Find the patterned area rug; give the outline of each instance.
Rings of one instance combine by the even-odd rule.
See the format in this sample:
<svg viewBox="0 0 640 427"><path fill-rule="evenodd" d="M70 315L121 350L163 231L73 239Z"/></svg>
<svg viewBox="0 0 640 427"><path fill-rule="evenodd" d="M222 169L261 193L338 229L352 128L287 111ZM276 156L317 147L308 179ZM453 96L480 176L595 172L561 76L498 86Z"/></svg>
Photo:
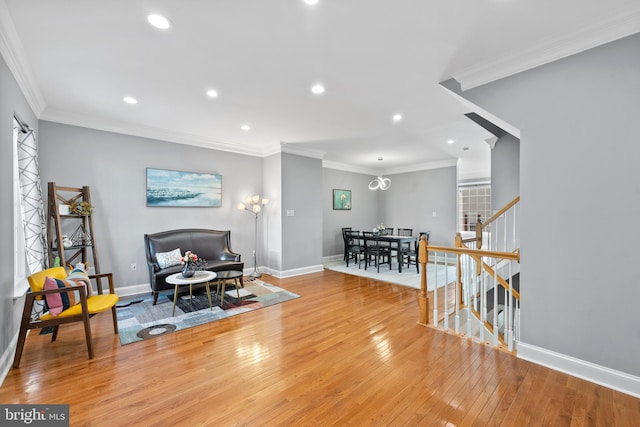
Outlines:
<svg viewBox="0 0 640 427"><path fill-rule="evenodd" d="M416 268L413 264L410 268L403 267L402 274L398 272L396 263L391 264L393 269L390 270L388 265L384 265L380 267L380 271L378 274L375 267L370 267L365 271L363 263L358 269L358 265L351 262L348 268L344 261L327 262L323 265L326 269L369 278L419 289L420 289L420 279L421 275L416 272ZM437 265L428 262L427 267L427 286L428 290L433 290L435 286L441 287L448 283L455 282L456 278L456 267L453 263L446 266L443 262Z"/></svg>
<svg viewBox="0 0 640 427"><path fill-rule="evenodd" d="M210 309L205 289L194 290L193 299L189 297L188 286L181 287L174 315L172 316L174 292L161 294L156 305L153 305L153 298L122 300L117 306L117 313L120 341L122 345L140 341L184 329L233 316L298 298L298 295L260 280L245 282L244 287L237 291L233 286L225 292L224 301L224 307L220 307L220 303L216 297L214 285L211 293L213 309Z"/></svg>

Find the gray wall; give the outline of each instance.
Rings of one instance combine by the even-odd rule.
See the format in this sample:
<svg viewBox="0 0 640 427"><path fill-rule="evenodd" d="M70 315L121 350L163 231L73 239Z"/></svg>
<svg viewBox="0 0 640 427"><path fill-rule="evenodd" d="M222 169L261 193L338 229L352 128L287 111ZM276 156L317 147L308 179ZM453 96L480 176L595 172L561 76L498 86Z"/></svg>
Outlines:
<svg viewBox="0 0 640 427"><path fill-rule="evenodd" d="M264 263L258 265L264 265L272 270L278 271L282 271L282 165L282 161L280 153L265 157L263 164L263 178L264 196L271 200L263 212L263 229L265 233L264 244L265 245L263 254L267 256L259 259Z"/></svg>
<svg viewBox="0 0 640 427"><path fill-rule="evenodd" d="M495 146L491 151L491 206L494 213L511 201L520 194L520 140L512 135L508 134L498 140Z"/></svg>
<svg viewBox="0 0 640 427"><path fill-rule="evenodd" d="M13 299L14 287L14 249L13 244L14 236L13 169L13 114L17 115L34 129L38 131L38 122L17 84L4 59L0 56L0 149L3 154L0 158L0 282L0 383L4 377L3 373L7 370L13 360L15 345L12 341L16 338L20 323L20 317L24 303L24 298Z"/></svg>
<svg viewBox="0 0 640 427"><path fill-rule="evenodd" d="M466 92L462 95L521 130L521 244L522 342L637 376L640 375L640 326L636 313L640 292L634 268L637 259L640 230L632 221L640 216L640 182L635 174L639 157L640 113L640 33Z"/></svg>
<svg viewBox="0 0 640 427"><path fill-rule="evenodd" d="M435 245L452 246L457 229L456 225L457 213L457 183L456 166L401 174L389 175L392 183L390 190L380 192L381 216L379 220L389 227L400 228L413 228L415 236L421 231L430 231L430 243ZM435 218L433 212L437 213Z"/></svg>
<svg viewBox="0 0 640 427"><path fill-rule="evenodd" d="M350 227L354 230L372 230L379 222L379 192L369 190L368 185L373 176L339 170L324 168L323 173L322 195L323 205L323 257L343 255L344 247L341 231L342 227ZM333 189L351 190L352 210L333 210Z"/></svg>
<svg viewBox="0 0 640 427"><path fill-rule="evenodd" d="M242 254L246 266L252 266L254 219L252 214L237 210L237 203L247 195L262 194L262 158L254 157L84 128L43 121L40 124L40 166L43 185L52 180L62 186L80 187L88 184L95 209L95 234L102 272L113 272L117 287L149 283L143 241L143 234L178 228L205 228L231 230L232 249ZM222 174L222 208L192 208L146 207L146 167ZM130 271L130 263L137 263L137 272Z"/></svg>
<svg viewBox="0 0 640 427"><path fill-rule="evenodd" d="M282 153L282 262L284 271L313 266L318 266L322 264L323 225L322 220L323 209L322 186L322 162L318 159L305 157L288 153ZM287 210L294 210L295 216L287 216Z"/></svg>

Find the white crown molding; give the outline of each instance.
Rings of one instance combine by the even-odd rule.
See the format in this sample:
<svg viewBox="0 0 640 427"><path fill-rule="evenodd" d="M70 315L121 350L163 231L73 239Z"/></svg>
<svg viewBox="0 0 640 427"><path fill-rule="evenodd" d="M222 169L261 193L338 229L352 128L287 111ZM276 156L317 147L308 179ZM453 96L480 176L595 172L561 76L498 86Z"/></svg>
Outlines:
<svg viewBox="0 0 640 427"><path fill-rule="evenodd" d="M520 342L517 349L517 357L582 379L640 398L640 378L632 375L595 364L536 346Z"/></svg>
<svg viewBox="0 0 640 427"><path fill-rule="evenodd" d="M382 171L384 175L398 174L443 168L457 166L458 158L452 159L422 163L394 168L389 168Z"/></svg>
<svg viewBox="0 0 640 427"><path fill-rule="evenodd" d="M299 146L300 144L281 142L280 147L282 152L292 154L313 158L319 159L323 159L326 154L325 151L311 149Z"/></svg>
<svg viewBox="0 0 640 427"><path fill-rule="evenodd" d="M338 170L349 172L364 174L369 175L378 175L380 171L379 170L366 168L338 162L323 160L323 168Z"/></svg>
<svg viewBox="0 0 640 427"><path fill-rule="evenodd" d="M141 137L217 150L259 157L264 157L265 153L273 151L274 147L265 146L265 150L261 151L248 147L224 141L181 132L177 132L148 126L137 125L85 115L55 110L48 108L42 114L40 118L42 120L83 127L122 134Z"/></svg>
<svg viewBox="0 0 640 427"><path fill-rule="evenodd" d="M450 159L448 160L436 161L410 165L394 168L390 168L382 170L366 168L338 162L323 160L323 168L338 170L375 176L397 174L422 171L427 170L456 166L458 159Z"/></svg>
<svg viewBox="0 0 640 427"><path fill-rule="evenodd" d="M35 79L32 74L29 67L28 62L22 53L24 50L7 7L5 0L0 0L0 53L6 62L18 85L35 115L39 118L46 105Z"/></svg>
<svg viewBox="0 0 640 427"><path fill-rule="evenodd" d="M476 113L500 128L519 139L520 139L520 130L517 128L485 110L467 99L461 95L462 90L458 81L454 79L452 79L440 83L440 87L446 91L468 109Z"/></svg>
<svg viewBox="0 0 640 427"><path fill-rule="evenodd" d="M611 16L596 24L588 26L569 35L558 38L548 39L528 49L518 51L504 57L485 62L453 74L452 75L461 85L462 90L467 90L544 64L578 53L603 44L640 32L640 4L626 8L624 11Z"/></svg>
<svg viewBox="0 0 640 427"><path fill-rule="evenodd" d="M491 150L493 150L499 138L495 136L493 136L484 140L490 147Z"/></svg>

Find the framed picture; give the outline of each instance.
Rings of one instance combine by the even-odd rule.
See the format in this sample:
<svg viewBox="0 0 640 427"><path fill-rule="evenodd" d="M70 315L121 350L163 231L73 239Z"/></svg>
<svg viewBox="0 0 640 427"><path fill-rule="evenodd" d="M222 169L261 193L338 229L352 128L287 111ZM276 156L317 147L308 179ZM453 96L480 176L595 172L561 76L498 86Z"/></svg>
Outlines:
<svg viewBox="0 0 640 427"><path fill-rule="evenodd" d="M333 189L333 210L351 210L351 190Z"/></svg>
<svg viewBox="0 0 640 427"><path fill-rule="evenodd" d="M146 190L147 206L154 207L221 207L221 192L222 188L221 175L205 173L180 171L162 169L146 168Z"/></svg>

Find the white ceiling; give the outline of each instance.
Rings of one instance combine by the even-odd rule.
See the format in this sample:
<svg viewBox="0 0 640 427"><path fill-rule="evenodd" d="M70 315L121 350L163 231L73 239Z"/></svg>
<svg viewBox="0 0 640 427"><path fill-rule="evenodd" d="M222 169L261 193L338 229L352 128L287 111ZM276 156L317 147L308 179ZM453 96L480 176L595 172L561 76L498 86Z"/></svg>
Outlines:
<svg viewBox="0 0 640 427"><path fill-rule="evenodd" d="M263 156L277 152L285 142L285 151L314 153L331 165L369 173L401 171L452 163L459 158L467 176L487 176L489 165L488 133L462 115L470 111L437 84L454 76L465 87L471 87L640 31L640 0L321 0L312 7L300 0L154 0L0 0L0 49L37 115L42 119ZM174 24L167 32L152 28L145 19L149 13L161 13ZM310 93L310 86L321 81L327 89L321 96ZM204 91L215 87L220 97L210 100ZM123 104L123 96L137 97L138 105ZM397 124L391 118L396 112L404 116ZM242 124L250 124L252 131L240 130Z"/></svg>

